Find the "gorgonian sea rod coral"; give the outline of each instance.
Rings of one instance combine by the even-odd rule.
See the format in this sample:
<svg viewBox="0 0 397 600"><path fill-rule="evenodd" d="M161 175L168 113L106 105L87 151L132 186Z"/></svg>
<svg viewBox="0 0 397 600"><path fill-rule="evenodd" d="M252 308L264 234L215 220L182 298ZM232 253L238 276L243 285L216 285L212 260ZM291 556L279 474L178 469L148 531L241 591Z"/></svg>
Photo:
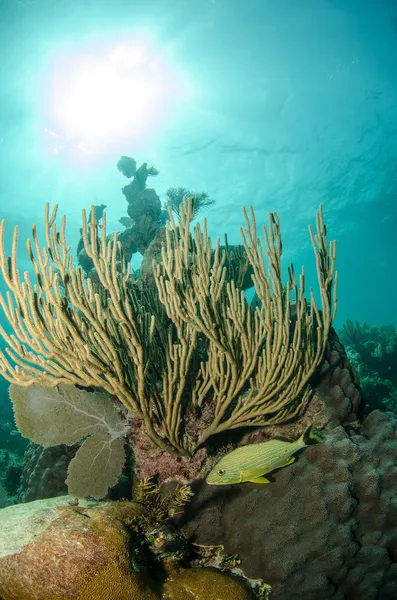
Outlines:
<svg viewBox="0 0 397 600"><path fill-rule="evenodd" d="M161 259L152 263L157 293L132 279L116 234L110 240L106 234L106 214L102 219L101 234L93 210L90 221L83 211L83 238L85 250L97 274L95 283L75 266L66 239L64 217L58 231L56 221L56 206L51 215L47 205L45 216L45 247L41 246L34 226L27 246L36 281L32 283L29 273L20 274L17 267L17 233L15 229L11 256L7 258L4 248L4 220L0 229L0 269L9 291L1 306L13 330L12 336L0 329L7 346L6 354L0 354L1 373L13 384L24 387L39 384L50 388L64 384L100 388L119 400L129 413L142 417L146 433L160 448L190 456L214 434L234 428L282 423L300 415L310 395L309 380L321 361L336 308L335 241L328 245L322 210L317 215L316 231L310 231L316 261L321 307L317 306L313 293L306 301L304 269L297 278L291 265L287 284L283 285L281 267L282 242L277 214L270 212L268 228L263 227L266 253L258 236L254 210L244 211L245 227L241 231L245 251L240 258L240 277L230 273L219 240L213 249L206 223L190 228L194 213L191 200L185 198L178 223L170 212ZM254 309L246 301L241 283L248 268L253 270L253 281L259 301Z"/></svg>

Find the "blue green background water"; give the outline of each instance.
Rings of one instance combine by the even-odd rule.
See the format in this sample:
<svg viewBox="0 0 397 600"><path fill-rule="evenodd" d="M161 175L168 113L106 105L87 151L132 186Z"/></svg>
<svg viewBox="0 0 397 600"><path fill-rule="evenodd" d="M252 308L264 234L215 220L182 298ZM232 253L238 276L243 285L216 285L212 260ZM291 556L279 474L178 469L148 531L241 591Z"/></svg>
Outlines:
<svg viewBox="0 0 397 600"><path fill-rule="evenodd" d="M278 211L284 236L285 261L307 266L309 284L314 283L314 264L307 228L322 201L330 235L338 240L338 267L340 272L338 326L348 317L376 324L397 324L396 230L397 215L397 2L390 0L188 0L115 1L0 0L0 216L7 220L7 245L14 225L19 224L21 240L29 234L32 221L41 226L45 202L59 203L61 213L68 214L68 239L72 246L78 241L81 209L100 202L107 204L109 230L119 229L118 218L125 215L126 203L120 189L126 182L115 166L122 153L156 166L161 174L150 182L163 200L167 187L175 185L208 192L217 204L206 211L211 235L228 233L230 242L238 242L242 205L254 205L258 221L266 221L268 211ZM99 65L122 45L140 47L140 69L154 76L153 97L139 102L139 84L135 96L113 106L114 96L102 110L101 100L112 86L105 78L87 112L80 114L71 87L73 72L87 60ZM116 134L108 127L109 112L119 116ZM20 267L30 267L21 243ZM90 128L83 122L90 113ZM63 115L69 110L67 126Z"/></svg>

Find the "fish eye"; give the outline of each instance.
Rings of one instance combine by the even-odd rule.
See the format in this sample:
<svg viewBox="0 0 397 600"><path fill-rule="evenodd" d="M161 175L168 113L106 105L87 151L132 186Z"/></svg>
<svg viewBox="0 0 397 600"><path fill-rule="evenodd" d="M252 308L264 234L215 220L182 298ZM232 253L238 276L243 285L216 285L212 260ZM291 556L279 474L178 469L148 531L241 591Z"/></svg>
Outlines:
<svg viewBox="0 0 397 600"><path fill-rule="evenodd" d="M223 475L226 473L225 469L220 469L217 471L218 475L222 476Z"/></svg>

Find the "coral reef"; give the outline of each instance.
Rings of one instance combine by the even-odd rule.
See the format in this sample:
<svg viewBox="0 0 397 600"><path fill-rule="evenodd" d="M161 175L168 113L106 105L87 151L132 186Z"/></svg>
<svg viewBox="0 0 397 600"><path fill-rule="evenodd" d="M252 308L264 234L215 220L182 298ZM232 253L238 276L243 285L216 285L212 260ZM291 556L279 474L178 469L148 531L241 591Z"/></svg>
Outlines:
<svg viewBox="0 0 397 600"><path fill-rule="evenodd" d="M168 224L159 196L146 182L159 171L124 155L117 169L131 180L122 190L128 204L128 216L119 219L125 230L118 235L107 237L105 205L94 206L89 217L84 213L78 267L73 266L65 236L65 222L56 230L56 209L45 217L47 246L42 250L35 228L28 249L37 284L19 275L16 258L17 232L10 258L3 252L4 221L0 228L0 269L11 294L0 301L14 334L1 330L9 354L0 353L0 370L9 381L17 426L25 436L47 447L31 445L26 455L19 501L65 493L64 478L74 496L104 498L124 470L125 482L135 501L83 504L60 498L54 503L0 510L0 594L4 600L90 599L129 600L245 600L266 597L265 579L272 587L272 600L334 600L394 600L397 592L397 486L397 417L374 410L364 421L358 374L366 397L366 409L391 407L397 399L397 333L393 327L374 328L347 321L341 336L348 348L347 354L332 326L336 308L335 244L328 242L321 208L317 216L316 231L310 231L317 267L321 305L305 297L304 276L297 277L292 266L285 285L281 271L282 243L278 216L271 213L263 252L253 212L246 212L241 246L212 245L205 225L190 226L201 207L213 204L206 194L191 194L184 188L168 189ZM324 444L307 448L290 467L270 473L271 484L262 488L251 483L212 489L203 480L224 451L279 436L294 440L314 421L323 429ZM9 504L20 480L21 466L4 448L0 454L0 503ZM128 262L135 251L144 254L140 277L131 277ZM250 307L245 299L244 290L254 283L257 297ZM190 488L178 485L193 482L195 497L185 513L177 516L190 498ZM124 451L135 456L126 467Z"/></svg>
<svg viewBox="0 0 397 600"><path fill-rule="evenodd" d="M110 401L108 394L97 391L87 391L68 384L61 384L54 388L48 388L38 385L24 387L11 384L9 393L14 405L16 424L23 435L33 441L47 447L63 444L70 446L80 444L75 455L69 464L67 481L69 492L78 497L92 496L96 498L102 498L106 496L108 489L116 484L121 473L125 462L125 442L124 437L127 432L127 423L118 405Z"/></svg>
<svg viewBox="0 0 397 600"><path fill-rule="evenodd" d="M222 544L228 554L239 554L247 577L263 577L272 587L272 600L325 600L342 597L351 600L395 600L397 587L397 505L395 501L397 474L397 420L393 414L374 411L366 418L361 427L347 428L337 426L327 433L324 444L311 446L303 452L294 465L273 474L273 482L266 486L251 484L214 488L203 483L194 485L195 497L181 521L186 534L199 544Z"/></svg>
<svg viewBox="0 0 397 600"><path fill-rule="evenodd" d="M119 240L123 247L127 259L128 261L134 251L144 254L150 243L153 239L158 229L164 224L166 216L166 212L164 211L159 197L153 188L148 188L146 184L148 177L158 175L158 171L154 167L148 168L145 162L136 170L136 160L124 156L119 160L118 167L119 171L129 178L133 178L127 185L122 188L122 192L126 199L128 204L127 210L128 220L124 217L118 221L127 228L119 236Z"/></svg>
<svg viewBox="0 0 397 600"><path fill-rule="evenodd" d="M121 189L128 203L128 217L122 217L118 220L125 229L118 233L118 240L123 248L124 258L128 263L136 252L144 253L154 236L158 228L164 224L166 213L163 209L159 198L154 190L146 188L146 181L149 176L157 175L158 171L153 167L148 169L146 162L137 170L136 161L130 157L124 156L118 161L117 168L126 177L134 179ZM83 237L81 237L77 246L77 255L78 263L89 277L96 281L97 277L92 260L88 255L84 247ZM101 220L106 204L93 206L89 218L89 224L94 216L98 224Z"/></svg>
<svg viewBox="0 0 397 600"><path fill-rule="evenodd" d="M159 482L163 483L169 480L174 479L182 483L189 483L200 476L207 459L207 448L200 448L192 457L184 457L177 454L167 452L159 448L147 435L143 427L142 419L138 417L133 417L130 422L131 427L129 438L134 449L134 453L136 460L136 475L138 479L157 477Z"/></svg>
<svg viewBox="0 0 397 600"><path fill-rule="evenodd" d="M16 428L13 417L12 405L8 396L8 385L6 381L0 377L0 480L1 498L0 502L3 506L17 502L18 491L22 470L24 452L28 445L28 441L22 437L20 433Z"/></svg>
<svg viewBox="0 0 397 600"><path fill-rule="evenodd" d="M120 172L127 177L133 179L121 190L128 203L127 211L128 217L120 217L119 222L127 228L119 234L118 239L122 245L127 262L133 253L140 252L143 256L157 235L162 236L158 233L163 227L168 217L168 207L179 216L181 206L185 197L191 197L195 217L202 208L211 206L216 202L205 192L194 194L185 188L169 188L166 193L167 198L163 207L159 197L153 188L146 187L148 177L158 175L158 170L153 167L148 168L145 162L137 169L135 160L129 157L123 156L119 161L117 167Z"/></svg>
<svg viewBox="0 0 397 600"><path fill-rule="evenodd" d="M219 239L214 251L205 224L191 232L194 209L192 199L185 199L178 224L170 213L161 260L153 265L157 296L148 288L133 285L116 238L109 242L106 236L106 215L102 214L102 240L93 208L90 221L83 212L83 239L85 251L93 263L99 283L85 277L81 269L72 267L63 221L59 235L55 235L56 209L44 218L49 249L41 250L35 228L28 249L38 282L37 291L30 290L29 280L22 283L16 265L16 231L11 259L6 258L2 244L0 264L3 277L14 297L15 305L0 298L1 305L17 336L11 336L1 329L11 359L19 365L18 369L0 352L1 372L12 382L11 393L18 426L25 436L44 445L84 442L69 467L68 480L72 494L101 496L115 483L123 465L123 436L128 433L130 413L141 416L147 436L163 451L190 457L213 436L235 429L285 423L303 414L313 390L309 381L322 361L335 311L335 243L328 244L322 211L317 214L316 233L310 229L321 293L321 312L312 296L309 305L304 296L304 278L297 279L292 267L289 271L290 281L283 287L281 268L282 244L278 216L271 213L268 229L264 228L269 270L265 265L262 246L257 237L254 212L245 213L246 228L241 232L245 253L227 247L222 252ZM249 265L261 306L251 310L244 297L244 281ZM134 181L145 192L147 168L142 176L137 170ZM26 351L26 343L35 348L35 353ZM107 465L106 478L100 462ZM122 404L124 417L117 415ZM87 479L85 473L98 474ZM117 410L111 398L118 401Z"/></svg>
<svg viewBox="0 0 397 600"><path fill-rule="evenodd" d="M378 327L370 326L367 322L361 325L359 322L348 319L340 332L341 341L346 345L349 359L357 370L360 378L360 383L363 393L365 415L375 409L397 411L397 329L391 325Z"/></svg>
<svg viewBox="0 0 397 600"><path fill-rule="evenodd" d="M196 193L190 191L186 188L182 187L171 187L166 192L167 199L166 206L170 208L177 217L181 217L181 207L183 204L184 198L191 198L194 217L195 219L197 217L202 208L211 206L215 204L215 200L211 199L208 194L204 192Z"/></svg>
<svg viewBox="0 0 397 600"><path fill-rule="evenodd" d="M127 509L123 504L89 508L68 506L64 498L57 502L39 501L14 507L14 512L0 513L2 525L0 536L0 596L5 600L40 600L45 599L62 600L66 597L72 600L93 600L99 598L106 600L155 600L159 597L142 574L132 573L130 569L129 534L123 522L124 513L131 514L135 507L129 503Z"/></svg>
<svg viewBox="0 0 397 600"><path fill-rule="evenodd" d="M25 452L24 461L18 497L18 502L30 502L35 500L67 495L67 487L66 482L68 466L76 453L78 446L73 446L59 445L46 448L38 444L31 442Z"/></svg>
<svg viewBox="0 0 397 600"><path fill-rule="evenodd" d="M135 159L132 158L127 156L122 156L119 160L117 164L117 168L125 177L129 178L133 177L136 173L136 167L137 167Z"/></svg>
<svg viewBox="0 0 397 600"><path fill-rule="evenodd" d="M157 231L153 239L144 253L140 269L140 274L145 283L146 286L148 286L156 292L156 286L152 268L153 261L157 262L161 260L161 249L166 240L166 228L161 226Z"/></svg>
<svg viewBox="0 0 397 600"><path fill-rule="evenodd" d="M15 500L19 502L30 502L36 500L62 496L68 493L68 487L66 483L68 468L80 445L67 446L63 444L46 448L34 443L30 443L25 453L23 465L18 483L19 486ZM131 499L133 482L133 473L134 465L131 448L127 446L127 460L124 466L123 472L116 485L109 490L105 497L113 500L126 499Z"/></svg>
<svg viewBox="0 0 397 600"><path fill-rule="evenodd" d="M387 325L379 327L370 326L368 323L360 324L359 322L348 319L340 332L341 341L348 347L354 349L359 355L364 367L367 371L375 372L383 379L388 379L392 381L393 385L397 386L397 329L391 325Z"/></svg>
<svg viewBox="0 0 397 600"><path fill-rule="evenodd" d="M4 486L0 483L0 509L5 507L8 506L9 502L9 498L7 492L7 491Z"/></svg>
<svg viewBox="0 0 397 600"><path fill-rule="evenodd" d="M2 506L16 503L18 500L18 493L23 467L23 457L17 454L11 453L5 450L0 450L0 480L1 500L0 502Z"/></svg>
<svg viewBox="0 0 397 600"><path fill-rule="evenodd" d="M317 379L313 382L314 395L305 413L299 421L246 431L233 431L225 434L212 442L209 448L200 448L193 457L186 458L163 451L147 436L142 418L138 416L131 417L129 436L137 465L131 465L124 473L124 477L117 487L110 490L113 498L129 497L133 482L133 469L138 480L154 477L161 483L173 480L186 484L198 479L211 467L220 448L229 447L266 440L278 436L288 439L296 439L305 428L316 418L318 426L343 424L347 425L356 423L360 412L360 396L357 376L354 370L349 364L346 354L335 332L331 330L324 357ZM25 461L18 501L23 502L65 494L68 490L65 482L68 466L79 446L68 447L63 445L47 448L30 444L25 456Z"/></svg>
<svg viewBox="0 0 397 600"><path fill-rule="evenodd" d="M104 503L84 502L77 506L69 495L61 498L33 502L0 510L0 594L3 600L99 600L188 600L194 592L195 600L254 600L261 597L254 594L245 580L217 570L208 568L180 569L176 560L167 568L162 568L162 562L150 566L150 556L141 554L141 542L134 534L133 518L140 520L139 516L148 507L137 502ZM170 506L178 503L182 497L177 494ZM145 565L140 562L143 558L147 561Z"/></svg>
<svg viewBox="0 0 397 600"><path fill-rule="evenodd" d="M134 417L130 422L130 436L136 458L136 470L138 478L146 478L156 476L161 483L173 480L183 483L190 483L202 476L215 462L214 456L226 446L230 449L240 445L268 440L277 436L291 440L296 439L316 419L318 427L357 424L361 409L361 399L356 372L349 363L345 351L333 329L331 329L323 360L316 377L313 381L313 396L304 414L297 420L285 423L269 425L262 428L235 430L227 432L213 440L208 447L199 449L193 457L186 458L170 454L159 449L146 434L140 417ZM196 425L193 418L192 427Z"/></svg>
<svg viewBox="0 0 397 600"><path fill-rule="evenodd" d="M164 600L190 600L194 598L198 600L255 600L256 596L240 580L231 578L228 574L209 569L196 568L186 570L175 575L170 581L166 582L164 586L163 597Z"/></svg>
<svg viewBox="0 0 397 600"><path fill-rule="evenodd" d="M195 217L203 207L210 207L216 202L207 193L203 192L192 194L186 187L169 188L166 193L166 199L163 204L155 190L147 187L147 178L158 175L159 171L153 166L149 168L145 162L138 169L136 160L127 156L122 156L117 163L117 169L126 177L132 180L122 188L122 192L127 202L127 216L120 217L119 222L125 229L117 233L118 241L123 249L124 259L128 263L134 254L138 252L145 258L146 252L156 236L161 238L161 232L168 217L168 209L172 210L179 215L180 207L185 197L191 197ZM88 276L97 282L97 275L92 260L88 255L84 247L82 236L77 247L78 262ZM93 207L89 221L89 223L94 215L97 222L101 221L105 205L101 204ZM146 261L150 260L147 275L151 278L151 269L152 251Z"/></svg>

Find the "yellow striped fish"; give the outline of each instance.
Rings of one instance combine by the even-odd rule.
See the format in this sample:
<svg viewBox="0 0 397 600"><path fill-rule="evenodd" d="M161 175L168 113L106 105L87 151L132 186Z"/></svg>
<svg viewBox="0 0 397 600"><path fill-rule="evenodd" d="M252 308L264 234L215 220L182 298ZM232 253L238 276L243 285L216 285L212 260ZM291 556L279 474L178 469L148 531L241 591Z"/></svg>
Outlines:
<svg viewBox="0 0 397 600"><path fill-rule="evenodd" d="M265 484L270 482L264 475L274 470L291 464L295 459L294 454L299 450L307 446L309 437L321 443L322 440L312 433L313 423L300 437L299 439L293 442L287 442L276 440L252 444L235 449L223 457L215 466L206 478L206 482L211 485L228 485L246 482Z"/></svg>

